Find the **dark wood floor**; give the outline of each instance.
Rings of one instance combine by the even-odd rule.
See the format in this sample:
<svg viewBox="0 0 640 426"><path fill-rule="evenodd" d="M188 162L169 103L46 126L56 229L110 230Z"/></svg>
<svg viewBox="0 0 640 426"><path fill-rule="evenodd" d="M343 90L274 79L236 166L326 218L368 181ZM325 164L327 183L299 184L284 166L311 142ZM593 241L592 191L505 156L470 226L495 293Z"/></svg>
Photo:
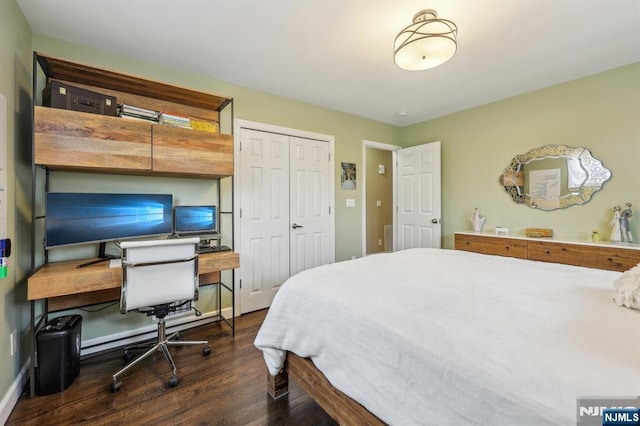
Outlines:
<svg viewBox="0 0 640 426"><path fill-rule="evenodd" d="M6 424L15 425L89 424L94 425L134 424L237 425L332 425L336 424L293 380L289 380L290 394L275 401L266 393L267 370L260 351L252 345L267 310L243 315L236 319L236 337L232 339L229 327L223 324L212 324L181 332L183 340L209 340L212 351L211 356L203 357L200 347L180 347L170 349L178 369L179 384L174 388L167 388L167 381L171 375L168 365L159 353L153 358L144 361L122 377L123 385L120 391L114 394L109 391L111 375L123 366L122 351L113 351L83 360L79 375L70 387L59 393L31 398L27 394L22 395Z"/></svg>

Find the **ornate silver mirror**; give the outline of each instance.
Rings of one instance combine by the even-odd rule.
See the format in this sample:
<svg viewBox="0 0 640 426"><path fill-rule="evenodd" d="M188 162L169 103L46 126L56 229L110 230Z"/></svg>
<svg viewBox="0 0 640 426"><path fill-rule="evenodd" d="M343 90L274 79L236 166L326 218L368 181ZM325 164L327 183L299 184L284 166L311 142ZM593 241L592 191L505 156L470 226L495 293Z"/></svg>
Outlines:
<svg viewBox="0 0 640 426"><path fill-rule="evenodd" d="M593 158L589 150L580 147L574 148L562 145L547 145L530 151L521 155L516 155L500 177L499 181L515 202L542 210L553 210L579 204L583 204L590 200L593 194L602 188L603 184L611 177L611 172L603 166L601 161Z"/></svg>

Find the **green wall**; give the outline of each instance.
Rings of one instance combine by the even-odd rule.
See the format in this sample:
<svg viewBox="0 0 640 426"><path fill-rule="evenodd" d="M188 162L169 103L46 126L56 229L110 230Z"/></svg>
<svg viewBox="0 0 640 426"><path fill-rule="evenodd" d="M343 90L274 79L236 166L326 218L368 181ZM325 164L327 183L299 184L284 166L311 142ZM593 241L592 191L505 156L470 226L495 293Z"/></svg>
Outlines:
<svg viewBox="0 0 640 426"><path fill-rule="evenodd" d="M0 92L7 98L7 167L8 181L0 184L7 187L8 213L8 232L13 244L8 277L0 280L0 351L0 400L4 397L29 355L28 323L29 311L26 299L26 276L30 270L30 231L31 167L30 141L31 129L31 84L32 42L30 29L20 10L14 0L0 1ZM10 334L14 329L19 332L18 353L12 357L10 353Z"/></svg>
<svg viewBox="0 0 640 426"><path fill-rule="evenodd" d="M526 227L552 228L558 238L587 240L593 230L599 230L602 236L608 236L613 206L631 202L636 210L640 210L640 62L598 74L431 120L401 129L401 138L404 147L439 140L442 144L443 247L452 248L454 231L471 231L468 218L477 206L487 218L484 229L491 232L496 226L509 227L511 234L523 234ZM586 147L612 171L612 177L588 204L553 211L541 211L513 203L498 182L499 176L514 156L546 144L560 144ZM640 240L640 213L636 213L630 222L635 241Z"/></svg>

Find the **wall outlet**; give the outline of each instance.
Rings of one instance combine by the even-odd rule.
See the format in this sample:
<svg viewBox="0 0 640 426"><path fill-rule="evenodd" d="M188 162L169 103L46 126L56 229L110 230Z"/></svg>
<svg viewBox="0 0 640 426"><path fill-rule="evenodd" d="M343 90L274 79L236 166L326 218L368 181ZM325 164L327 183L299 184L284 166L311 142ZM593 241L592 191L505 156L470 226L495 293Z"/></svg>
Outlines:
<svg viewBox="0 0 640 426"><path fill-rule="evenodd" d="M15 356L14 355L17 351L17 330L15 330L11 333L10 338L10 344L11 356Z"/></svg>
<svg viewBox="0 0 640 426"><path fill-rule="evenodd" d="M378 246L382 246L383 242L383 241L382 239L378 239Z"/></svg>

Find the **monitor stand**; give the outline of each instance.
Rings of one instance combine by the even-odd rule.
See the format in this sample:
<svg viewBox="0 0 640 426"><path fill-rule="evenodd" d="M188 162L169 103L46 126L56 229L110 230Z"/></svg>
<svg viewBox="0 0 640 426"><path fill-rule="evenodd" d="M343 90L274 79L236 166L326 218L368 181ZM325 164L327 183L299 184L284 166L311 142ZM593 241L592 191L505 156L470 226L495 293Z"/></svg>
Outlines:
<svg viewBox="0 0 640 426"><path fill-rule="evenodd" d="M80 268L96 264L117 258L117 256L109 255L106 254L106 242L99 243L98 259L94 260L81 264L77 265L77 268Z"/></svg>

